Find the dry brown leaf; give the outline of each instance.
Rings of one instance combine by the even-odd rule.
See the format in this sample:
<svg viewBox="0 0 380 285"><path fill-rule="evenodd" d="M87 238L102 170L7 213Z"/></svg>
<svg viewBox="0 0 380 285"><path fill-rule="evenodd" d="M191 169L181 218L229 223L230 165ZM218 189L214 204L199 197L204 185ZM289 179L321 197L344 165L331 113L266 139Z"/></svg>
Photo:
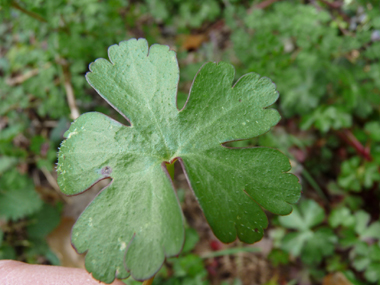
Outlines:
<svg viewBox="0 0 380 285"><path fill-rule="evenodd" d="M52 251L56 254L60 261L62 266L67 267L84 268L84 254L78 254L74 249L71 244L71 229L75 222L74 218L67 217L63 217L58 227L47 237L47 241Z"/></svg>
<svg viewBox="0 0 380 285"><path fill-rule="evenodd" d="M343 273L339 272L334 272L336 273L331 273L324 277L322 285L353 285L346 277Z"/></svg>
<svg viewBox="0 0 380 285"><path fill-rule="evenodd" d="M181 48L184 50L196 50L200 47L203 42L207 41L208 37L207 36L203 34L198 34L200 35L183 35L179 37L179 41L183 44L181 44Z"/></svg>

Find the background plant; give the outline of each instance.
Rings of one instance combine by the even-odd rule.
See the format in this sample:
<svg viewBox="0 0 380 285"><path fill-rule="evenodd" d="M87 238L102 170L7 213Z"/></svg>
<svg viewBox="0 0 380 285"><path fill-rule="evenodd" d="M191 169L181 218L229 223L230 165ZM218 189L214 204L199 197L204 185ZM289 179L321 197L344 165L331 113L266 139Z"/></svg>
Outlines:
<svg viewBox="0 0 380 285"><path fill-rule="evenodd" d="M177 53L181 70L180 95L179 102L183 104L192 79L203 62L224 60L235 64L237 76L253 71L273 79L280 93L280 99L277 105L283 116L282 122L270 132L251 141L233 142L234 146L257 145L276 147L292 158L294 171L302 180L305 199L313 200L323 209L325 218L310 230L328 227L337 239L332 254L322 257L321 263L304 263L304 252L297 257L284 250L282 246L285 236L300 231L283 227L280 222L272 219L271 229L281 229L282 235L265 237L274 245L269 259L276 264L275 255L282 260L277 267L271 265L263 251L262 255L244 252L200 260L208 274L200 273L202 282L247 282L279 284L283 281L297 280L301 284L319 283L340 271L354 284L374 284L376 278L358 266L357 260L365 260L376 267L376 257L369 257L365 248L375 249L379 241L376 237L362 238L355 231L355 225L366 223L356 218L357 213L363 211L369 216L366 226L379 221L379 171L380 157L379 94L380 14L378 1L269 1L183 1L28 1L1 1L0 47L0 198L18 195L17 191L25 191L40 201L28 206L28 201L18 198L20 208L11 207L6 213L0 212L2 237L0 257L39 263L62 263L46 244L44 235L62 221L60 214L66 215L68 202L56 192L54 164L56 160L56 150L71 120L80 113L97 110L119 120L119 116L97 97L83 79L88 65L95 58L106 57L106 48L111 44L134 37L145 37L151 43L169 44ZM224 245L215 247L211 236L204 234L205 229L201 214L192 205L191 196L185 190L183 206L190 225L200 233L200 240L191 253L200 256L202 252L225 249ZM30 224L36 224L47 204L55 211L57 219L38 238L29 232ZM161 275L161 282L177 282L181 280L170 261ZM176 182L181 188L187 188L178 172ZM336 222L338 215L348 217L345 223ZM363 250L357 247L356 243L363 244ZM234 244L226 247L236 247L241 245ZM258 269L263 262L267 265Z"/></svg>

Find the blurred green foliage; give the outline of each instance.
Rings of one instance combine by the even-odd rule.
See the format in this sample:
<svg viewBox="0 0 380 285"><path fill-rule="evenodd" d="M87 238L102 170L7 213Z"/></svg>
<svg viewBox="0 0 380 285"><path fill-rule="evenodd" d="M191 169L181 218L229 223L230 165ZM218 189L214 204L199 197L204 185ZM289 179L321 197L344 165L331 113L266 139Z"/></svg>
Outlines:
<svg viewBox="0 0 380 285"><path fill-rule="evenodd" d="M301 256L302 261L307 264L321 263L323 257L333 255L335 244L337 240L332 230L326 227L320 227L314 231L313 228L321 224L325 217L324 209L319 206L314 200L305 200L300 203L299 208L295 207L292 214L288 216L284 216L279 218L280 223L283 227L296 230L297 232L289 233L284 237L282 247L283 250L290 253L294 256Z"/></svg>
<svg viewBox="0 0 380 285"><path fill-rule="evenodd" d="M133 37L145 37L152 44L156 42L168 45L177 52L181 73L177 106L183 106L193 77L203 62L225 60L236 65L237 77L252 71L271 78L275 82L280 93L279 108L284 118L272 132L251 140L229 143L237 147L256 145L275 147L291 157L295 173L302 180L305 198L290 216L273 220L270 237L274 246L268 257L274 266L298 268L300 276L307 277L310 283L320 284L323 276L330 272L342 271L353 284L380 284L379 168L380 160L380 5L377 0L305 1L298 0L278 1L265 6L261 0L183 1L150 0L140 1L114 0L57 0L53 1L31 0L0 0L0 259L11 258L35 263L42 262L58 265L59 261L46 244L45 237L59 224L62 199L46 194L47 189L53 193L52 181L57 148L72 119L73 109L67 102L67 95L71 88L76 100L76 108L81 112L100 111L118 120L124 120L96 96L84 79L88 64L96 58L105 57L108 46ZM169 260L156 279L157 284L207 284L210 275L205 268L204 260L192 252L199 236L188 229L188 247L178 259ZM196 36L201 37L200 43L194 40Z"/></svg>

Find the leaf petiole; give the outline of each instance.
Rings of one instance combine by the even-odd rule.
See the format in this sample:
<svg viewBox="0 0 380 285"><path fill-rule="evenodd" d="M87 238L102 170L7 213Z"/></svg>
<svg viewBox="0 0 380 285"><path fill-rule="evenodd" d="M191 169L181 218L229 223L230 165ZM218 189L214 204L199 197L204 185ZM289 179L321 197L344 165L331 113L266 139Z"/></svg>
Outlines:
<svg viewBox="0 0 380 285"><path fill-rule="evenodd" d="M172 180L174 180L174 164L176 160L175 160L171 163L166 163L166 167L169 174Z"/></svg>

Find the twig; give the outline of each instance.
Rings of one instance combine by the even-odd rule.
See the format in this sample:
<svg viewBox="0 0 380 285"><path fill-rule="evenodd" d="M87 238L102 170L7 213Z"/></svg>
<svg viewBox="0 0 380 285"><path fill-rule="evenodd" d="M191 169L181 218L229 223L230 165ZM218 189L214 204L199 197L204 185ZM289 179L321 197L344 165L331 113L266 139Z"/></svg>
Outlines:
<svg viewBox="0 0 380 285"><path fill-rule="evenodd" d="M60 59L59 62L61 64L63 71L64 81L64 85L66 92L68 104L71 112L71 118L75 120L75 119L79 117L80 113L76 105L74 92L73 89L71 82L71 75L69 65L67 61L63 59Z"/></svg>
<svg viewBox="0 0 380 285"><path fill-rule="evenodd" d="M343 3L341 2L335 1L337 2L329 2L325 0L318 0L321 2L325 4L331 8L336 9L340 9L342 7Z"/></svg>
<svg viewBox="0 0 380 285"><path fill-rule="evenodd" d="M26 72L27 73L22 74L12 78L7 78L6 80L6 84L8 84L10 86L14 86L20 84L29 79L32 77L37 76L40 71L41 70L37 68ZM46 69L50 67L51 65L50 63L46 63L43 68Z"/></svg>
<svg viewBox="0 0 380 285"><path fill-rule="evenodd" d="M47 180L54 190L55 189L56 191L60 191L60 189L55 179L51 173L45 168L41 168L41 170L45 176Z"/></svg>
<svg viewBox="0 0 380 285"><path fill-rule="evenodd" d="M364 147L360 142L354 135L351 131L346 129L347 130L345 130L338 132L338 134L344 141L355 149L358 154L368 161L372 161L372 159L369 148L368 147Z"/></svg>
<svg viewBox="0 0 380 285"><path fill-rule="evenodd" d="M31 121L31 123L34 127L47 128L54 128L58 125L58 121L50 120L50 121L48 120L41 122L36 119L35 119Z"/></svg>
<svg viewBox="0 0 380 285"><path fill-rule="evenodd" d="M255 5L248 9L247 13L249 14L253 12L253 10L258 9L264 9L271 5L272 4L281 0L266 0L262 2L256 5Z"/></svg>
<svg viewBox="0 0 380 285"><path fill-rule="evenodd" d="M48 182L53 189L58 192L59 196L66 202L68 202L68 200L66 196L62 195L58 184L56 180L53 176L47 169L43 167L41 170L46 178Z"/></svg>
<svg viewBox="0 0 380 285"><path fill-rule="evenodd" d="M31 11L27 10L19 5L17 2L13 1L11 1L11 6L16 9L20 11L41 22L46 23L47 23L47 20L41 16Z"/></svg>
<svg viewBox="0 0 380 285"><path fill-rule="evenodd" d="M336 10L337 12L346 22L350 22L350 17L344 13L341 9L343 3L337 1L335 2L329 2L325 0L318 0L326 5L331 9Z"/></svg>
<svg viewBox="0 0 380 285"><path fill-rule="evenodd" d="M39 69L37 68L35 69L33 69L25 73L12 78L7 78L6 80L6 84L8 84L10 86L14 86L20 84L30 78L37 75L39 73Z"/></svg>

